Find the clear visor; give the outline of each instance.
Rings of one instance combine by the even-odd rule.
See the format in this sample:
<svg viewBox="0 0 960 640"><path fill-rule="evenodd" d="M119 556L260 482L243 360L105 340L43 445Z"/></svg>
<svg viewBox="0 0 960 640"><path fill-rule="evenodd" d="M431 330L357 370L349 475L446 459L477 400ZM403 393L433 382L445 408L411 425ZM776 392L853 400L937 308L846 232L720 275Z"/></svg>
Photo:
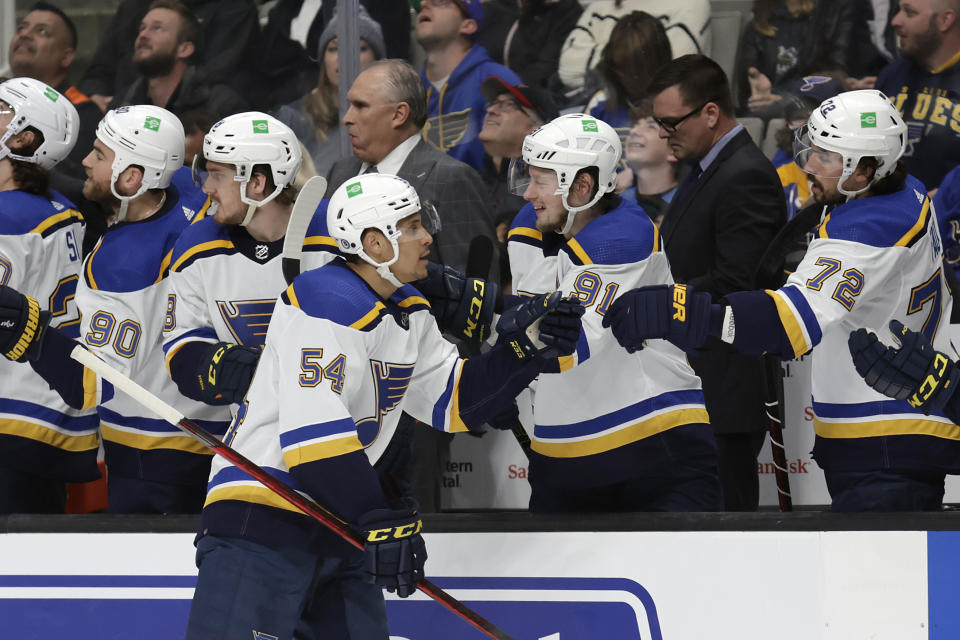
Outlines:
<svg viewBox="0 0 960 640"><path fill-rule="evenodd" d="M804 172L815 176L827 178L837 178L842 176L843 170L843 156L839 153L823 149L813 144L810 140L808 126L804 125L796 130L793 145L793 156L796 163Z"/></svg>
<svg viewBox="0 0 960 640"><path fill-rule="evenodd" d="M191 167L193 183L198 187L202 187L208 176L208 173L206 167L206 160L202 153L197 153L194 157Z"/></svg>
<svg viewBox="0 0 960 640"><path fill-rule="evenodd" d="M522 157L511 158L508 173L508 188L511 193L518 196L522 196L529 186L531 179L529 169L530 165L524 161Z"/></svg>
<svg viewBox="0 0 960 640"><path fill-rule="evenodd" d="M414 241L419 239L421 230L425 231L432 236L436 235L441 229L441 222L436 208L431 202L421 202L421 211L417 214L413 214L396 226L400 234L397 238L398 242ZM419 215L419 220L415 219Z"/></svg>

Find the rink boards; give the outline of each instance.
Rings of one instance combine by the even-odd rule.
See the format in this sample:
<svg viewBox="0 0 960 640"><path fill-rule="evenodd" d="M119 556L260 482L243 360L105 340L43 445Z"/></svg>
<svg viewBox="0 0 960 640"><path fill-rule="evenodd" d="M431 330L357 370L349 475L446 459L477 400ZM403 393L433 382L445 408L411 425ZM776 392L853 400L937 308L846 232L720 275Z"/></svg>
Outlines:
<svg viewBox="0 0 960 640"><path fill-rule="evenodd" d="M960 531L734 531L474 532L426 534L430 579L520 640L627 640L780 639L871 640L954 639L960 637L960 608L955 605L960 578ZM193 536L188 533L10 533L0 536L0 614L6 638L51 640L168 639L182 637L195 578ZM405 600L387 595L392 638L399 640L466 640L486 637L420 594Z"/></svg>

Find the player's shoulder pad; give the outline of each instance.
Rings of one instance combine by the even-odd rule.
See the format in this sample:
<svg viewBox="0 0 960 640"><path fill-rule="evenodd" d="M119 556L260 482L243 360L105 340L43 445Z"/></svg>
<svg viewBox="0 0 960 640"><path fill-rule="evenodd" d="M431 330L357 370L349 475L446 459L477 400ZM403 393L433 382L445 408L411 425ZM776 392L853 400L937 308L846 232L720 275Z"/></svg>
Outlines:
<svg viewBox="0 0 960 640"><path fill-rule="evenodd" d="M214 256L235 253L237 250L229 235L227 227L217 224L211 216L197 221L187 227L176 240L171 260L171 272L181 271L198 260Z"/></svg>
<svg viewBox="0 0 960 640"><path fill-rule="evenodd" d="M660 249L659 231L644 210L637 204L623 200L618 207L591 221L579 232L562 246L562 251L577 265L602 264L625 264L642 261Z"/></svg>
<svg viewBox="0 0 960 640"><path fill-rule="evenodd" d="M156 213L144 220L133 222L122 222L109 227L86 261L83 271L84 280L91 289L121 293L141 290L163 280L168 273L172 260L175 243L183 231L190 226L190 220L184 215L177 190L171 186L166 189L167 197L163 207Z"/></svg>
<svg viewBox="0 0 960 640"><path fill-rule="evenodd" d="M398 307L409 314L419 311L429 311L431 306L425 295L412 285L406 284L400 288L391 296L390 301Z"/></svg>
<svg viewBox="0 0 960 640"><path fill-rule="evenodd" d="M280 301L285 304L296 307L311 317L325 319L342 326L368 332L376 327L387 312L385 303L341 260L336 260L321 267L301 273L280 296Z"/></svg>
<svg viewBox="0 0 960 640"><path fill-rule="evenodd" d="M52 191L52 199L18 190L0 191L0 235L20 235L30 233L36 233L45 237L64 227L84 220L73 203L61 194Z"/></svg>
<svg viewBox="0 0 960 640"><path fill-rule="evenodd" d="M843 240L880 248L899 246L909 247L926 235L931 210L930 201L926 194L926 189L922 183L912 176L907 176L904 188L891 194L861 198L839 205L825 219L818 231L818 238Z"/></svg>
<svg viewBox="0 0 960 640"><path fill-rule="evenodd" d="M534 208L531 203L526 203L514 217L508 232L507 242L517 242L530 245L541 249L543 245L543 233L536 228L536 216Z"/></svg>
<svg viewBox="0 0 960 640"><path fill-rule="evenodd" d="M338 254L336 242L329 234L327 223L327 210L329 202L329 198L324 198L320 202L308 226L304 242L303 251L325 251Z"/></svg>

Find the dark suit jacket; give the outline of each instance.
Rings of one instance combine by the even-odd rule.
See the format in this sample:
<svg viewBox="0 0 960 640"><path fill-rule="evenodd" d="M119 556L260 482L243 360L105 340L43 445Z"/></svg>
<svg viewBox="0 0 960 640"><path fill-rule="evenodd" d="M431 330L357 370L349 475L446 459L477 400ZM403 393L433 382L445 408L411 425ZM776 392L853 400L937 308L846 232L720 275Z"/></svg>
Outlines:
<svg viewBox="0 0 960 640"><path fill-rule="evenodd" d="M422 139L413 149L397 174L412 184L423 202L430 202L437 208L441 221L441 230L434 238L430 259L465 271L469 246L472 239L479 235L487 236L497 246L493 218L494 209L489 192L476 171L469 166L432 147ZM359 173L362 162L354 156L338 160L329 171L327 198L342 184ZM494 257L489 276L496 283L499 276L498 260Z"/></svg>
<svg viewBox="0 0 960 640"><path fill-rule="evenodd" d="M786 206L780 179L771 164L743 129L726 145L703 174L689 195L681 201L674 200L666 212L662 227L662 237L674 277L698 290L710 292L715 302L730 292L762 288L766 283L754 283L754 275L764 251L777 232L786 223ZM763 397L762 360L741 355L719 340L711 339L700 353L688 358L702 380L707 407L716 433L753 432L767 428L762 402Z"/></svg>

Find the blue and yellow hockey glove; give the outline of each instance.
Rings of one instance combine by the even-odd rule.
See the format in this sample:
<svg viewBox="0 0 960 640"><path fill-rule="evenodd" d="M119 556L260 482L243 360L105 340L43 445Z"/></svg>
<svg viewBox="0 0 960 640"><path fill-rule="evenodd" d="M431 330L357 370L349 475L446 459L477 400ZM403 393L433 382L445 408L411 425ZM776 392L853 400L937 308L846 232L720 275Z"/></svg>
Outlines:
<svg viewBox="0 0 960 640"><path fill-rule="evenodd" d="M372 510L360 516L357 525L364 535L364 568L368 582L382 586L404 598L416 592L418 583L424 576L424 566L427 556L424 542L421 535L422 524L415 501L407 498L395 508L384 508Z"/></svg>
<svg viewBox="0 0 960 640"><path fill-rule="evenodd" d="M197 368L197 374L202 402L212 405L223 405L242 402L249 387L261 354L261 350L231 343L221 342L211 345L206 351Z"/></svg>
<svg viewBox="0 0 960 640"><path fill-rule="evenodd" d="M611 329L618 342L630 353L641 350L647 339L665 339L685 351L694 350L702 346L708 335L710 325L712 299L708 293L695 291L686 285L674 284L642 287L625 292L615 300L603 318L602 326Z"/></svg>
<svg viewBox="0 0 960 640"><path fill-rule="evenodd" d="M898 400L906 400L911 406L929 414L944 407L955 391L960 380L960 370L946 355L935 350L923 334L910 330L897 320L890 320L889 327L900 347L885 345L874 332L868 329L859 329L850 333L848 344L855 368L869 386L880 393Z"/></svg>
<svg viewBox="0 0 960 640"><path fill-rule="evenodd" d="M9 360L20 362L31 360L39 356L43 337L51 314L40 309L38 302L34 298L25 295L6 285L0 285L0 353Z"/></svg>
<svg viewBox="0 0 960 640"><path fill-rule="evenodd" d="M570 355L575 351L582 327L581 317L586 310L576 297L563 297L560 291L532 297L519 304L504 311L497 324L498 342L506 342L519 361L532 357L544 362L555 361L558 357Z"/></svg>
<svg viewBox="0 0 960 640"><path fill-rule="evenodd" d="M428 263L428 277L411 284L428 299L440 330L455 338L479 345L490 335L490 329L499 292L498 286L492 281L470 277L451 267L434 263Z"/></svg>

